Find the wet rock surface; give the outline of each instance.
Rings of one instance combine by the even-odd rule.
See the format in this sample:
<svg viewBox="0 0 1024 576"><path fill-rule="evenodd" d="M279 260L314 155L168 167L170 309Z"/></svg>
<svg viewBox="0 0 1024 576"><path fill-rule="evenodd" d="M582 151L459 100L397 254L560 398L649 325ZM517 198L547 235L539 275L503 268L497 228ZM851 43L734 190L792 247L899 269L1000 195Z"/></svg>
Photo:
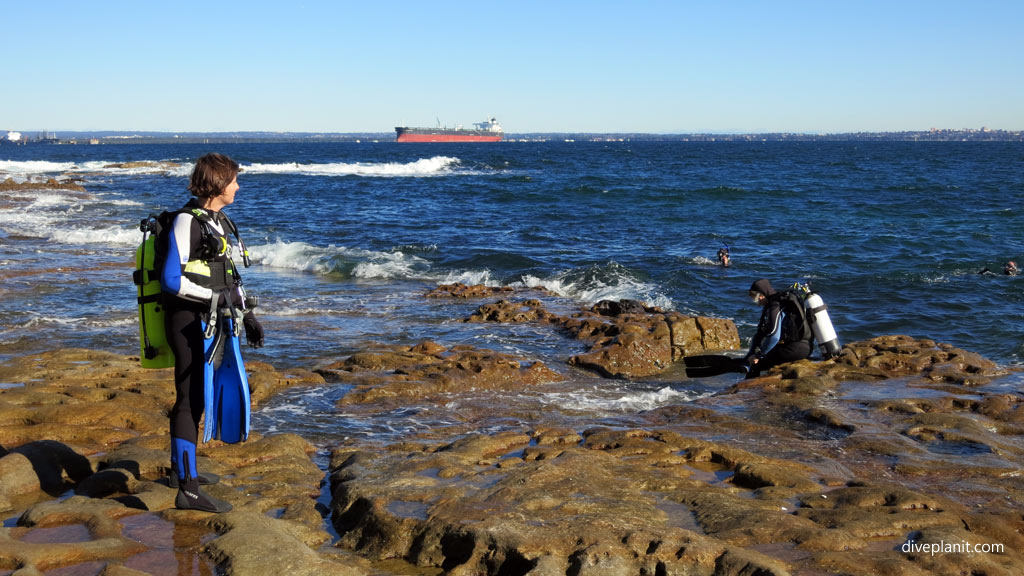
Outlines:
<svg viewBox="0 0 1024 576"><path fill-rule="evenodd" d="M329 379L353 384L355 388L341 400L343 404L367 403L385 400L389 402L410 402L451 393L488 390L517 390L542 383L561 380L562 376L551 370L538 360L534 362L514 356L464 345L448 348L427 340L415 346L384 346L355 354L342 361L329 364L318 371Z"/></svg>
<svg viewBox="0 0 1024 576"><path fill-rule="evenodd" d="M418 410L447 411L446 426L412 430L399 440L351 439L331 450L329 510L317 503L325 473L312 462L310 442L292 434L259 435L239 445L203 444L198 466L223 478L207 492L234 504L233 512L217 515L173 509L175 491L167 486L167 412L173 400L169 371L142 371L134 358L96 351L68 350L15 358L0 368L0 442L0 507L19 517L0 530L0 569L35 574L73 566L108 575L192 571L232 574L388 574L387 561L402 561L397 573L499 575L594 574L817 575L1019 574L1024 563L1024 408L1024 397L1002 383L1008 371L972 353L928 340L889 336L849 344L835 360L786 364L755 380L724 381L711 393L651 410L610 417L552 407L544 396L563 389L565 377L528 358L467 346L446 346L428 341L412 346L374 346L311 371L281 371L254 361L250 366L254 403L292 386L352 386L336 407L339 416L416 405ZM599 314L570 318L585 337L617 339L609 327L640 323L649 338L661 316L669 348L707 342L702 320L657 312Z"/></svg>
<svg viewBox="0 0 1024 576"><path fill-rule="evenodd" d="M738 332L732 320L706 317L688 316L675 312L668 313L633 300L601 301L591 307L570 315L560 315L545 310L543 303L536 299L514 301L503 299L483 305L465 321L511 323L536 322L549 325L570 337L586 343L590 348L586 353L574 355L567 360L570 365L595 372L605 377L631 379L648 377L662 373L673 363L689 356L711 351L736 350L740 345Z"/></svg>
<svg viewBox="0 0 1024 576"><path fill-rule="evenodd" d="M332 521L340 537L337 545L373 559L402 558L423 568L454 574L843 574L854 575L1019 574L1024 563L1024 484L1019 480L1024 451L1019 394L997 387L1003 370L977 355L932 341L895 336L850 344L836 360L787 364L766 376L725 387L717 394L635 415L629 426L595 427L542 411L531 422L482 433L469 428L424 432L386 446L346 444L333 450L331 466Z"/></svg>
<svg viewBox="0 0 1024 576"><path fill-rule="evenodd" d="M425 297L432 298L460 298L464 299L490 297L501 294L506 294L514 292L514 289L510 287L492 287L478 284L474 285L468 285L460 283L455 283L451 284L441 284L427 293Z"/></svg>
<svg viewBox="0 0 1024 576"><path fill-rule="evenodd" d="M202 563L227 574L365 574L356 561L346 566L314 552L330 538L317 505L323 473L312 461L313 446L298 436L287 434L263 437L254 432L246 443L231 445L215 442L199 446L199 469L219 474L222 481L203 490L234 505L234 511L219 515L174 509L175 490L167 485L169 439L167 413L174 401L171 370L143 370L136 359L103 352L72 349L18 358L0 366L0 381L12 386L0 391L0 507L9 514L23 510L15 525L0 529L0 569L19 569L19 573L39 573L67 566L95 566L109 574L156 573L190 573ZM252 363L253 403L287 386L322 383L323 379L311 373L279 373L267 364Z"/></svg>
<svg viewBox="0 0 1024 576"><path fill-rule="evenodd" d="M73 181L65 180L58 180L54 178L49 178L44 181L31 181L17 182L10 178L0 181L0 191L49 190L70 190L78 192L85 192L85 188Z"/></svg>

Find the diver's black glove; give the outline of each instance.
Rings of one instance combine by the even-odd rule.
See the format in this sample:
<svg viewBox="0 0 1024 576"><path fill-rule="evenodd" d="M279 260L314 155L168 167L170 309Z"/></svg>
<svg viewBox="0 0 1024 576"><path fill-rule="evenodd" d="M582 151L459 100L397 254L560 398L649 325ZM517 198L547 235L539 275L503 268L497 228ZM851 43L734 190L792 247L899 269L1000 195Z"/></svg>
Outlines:
<svg viewBox="0 0 1024 576"><path fill-rule="evenodd" d="M254 348L261 348L264 344L264 330L251 311L247 311L243 318L243 323L245 330L247 343Z"/></svg>

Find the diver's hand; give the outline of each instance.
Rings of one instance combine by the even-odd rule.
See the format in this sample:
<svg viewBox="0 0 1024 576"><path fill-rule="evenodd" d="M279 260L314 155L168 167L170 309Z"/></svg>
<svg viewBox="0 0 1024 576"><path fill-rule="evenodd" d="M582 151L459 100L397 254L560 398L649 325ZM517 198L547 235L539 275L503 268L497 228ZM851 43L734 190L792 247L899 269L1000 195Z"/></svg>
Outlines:
<svg viewBox="0 0 1024 576"><path fill-rule="evenodd" d="M256 319L253 313L250 311L245 313L243 319L243 323L245 330L247 343L254 348L261 348L264 344L264 331L262 326Z"/></svg>

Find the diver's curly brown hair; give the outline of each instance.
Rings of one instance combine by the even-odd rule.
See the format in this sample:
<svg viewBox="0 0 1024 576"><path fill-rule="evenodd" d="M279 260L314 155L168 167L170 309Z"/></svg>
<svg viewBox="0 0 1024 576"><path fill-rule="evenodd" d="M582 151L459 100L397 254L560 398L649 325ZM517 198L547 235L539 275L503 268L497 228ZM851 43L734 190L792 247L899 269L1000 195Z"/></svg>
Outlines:
<svg viewBox="0 0 1024 576"><path fill-rule="evenodd" d="M226 187L236 178L240 170L239 164L227 156L219 153L209 153L199 158L192 172L188 189L195 196L202 199L212 198L221 195Z"/></svg>

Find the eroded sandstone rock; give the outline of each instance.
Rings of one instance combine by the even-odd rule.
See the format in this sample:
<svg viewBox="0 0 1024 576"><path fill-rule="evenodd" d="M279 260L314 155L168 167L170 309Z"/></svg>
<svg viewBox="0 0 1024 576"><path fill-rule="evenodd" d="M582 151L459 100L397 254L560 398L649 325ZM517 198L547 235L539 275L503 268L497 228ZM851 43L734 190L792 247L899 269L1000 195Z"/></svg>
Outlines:
<svg viewBox="0 0 1024 576"><path fill-rule="evenodd" d="M500 322L511 323L538 322L550 325L573 338L586 342L591 347L587 353L571 356L569 363L610 378L642 378L661 373L673 363L687 356L714 350L729 350L739 348L738 330L732 320L689 316L674 312L666 314L661 310L632 300L602 301L569 317L548 312L539 300L512 301L503 299L482 306L465 321L472 322Z"/></svg>
<svg viewBox="0 0 1024 576"><path fill-rule="evenodd" d="M514 288L505 286L499 287L494 287L482 285L468 285L461 283L454 283L452 284L441 284L427 293L425 297L432 298L458 298L462 299L475 298L490 297L501 294L506 294L514 292Z"/></svg>
<svg viewBox="0 0 1024 576"><path fill-rule="evenodd" d="M465 346L455 346L447 349L433 342L425 342L414 346L383 347L379 350L356 353L344 360L324 367L320 372L328 377L355 384L356 388L341 400L341 404L354 404L381 401L406 401L449 393L473 390L516 390L547 382L560 381L563 377L548 368L540 361L531 362L506 354Z"/></svg>
<svg viewBox="0 0 1024 576"><path fill-rule="evenodd" d="M86 192L85 188L75 182L67 180L58 180L54 178L49 178L45 181L37 181L15 182L12 178L8 178L0 183L0 191L42 190L70 190L78 192Z"/></svg>
<svg viewBox="0 0 1024 576"><path fill-rule="evenodd" d="M312 461L313 446L295 435L262 436L254 430L247 442L234 445L215 442L199 445L199 469L220 474L221 482L204 490L233 504L232 516L174 509L176 490L168 487L169 447L167 412L174 401L170 370L143 370L135 358L95 351L71 349L13 359L0 366L0 381L18 385L0 390L0 510L26 509L15 528L0 528L0 568L20 567L19 574L39 573L84 562L105 562L104 574L115 576L136 573L132 566L153 544L189 532L194 548L186 553L196 557L208 549L207 561L226 574L366 574L365 566L340 564L313 551L329 538L316 505L323 473ZM287 386L323 384L322 376L300 371L279 372L264 363L253 363L254 403ZM52 499L71 490L76 494L63 500Z"/></svg>
<svg viewBox="0 0 1024 576"><path fill-rule="evenodd" d="M450 574L631 574L654 573L731 574L789 574L783 562L703 534L686 503L707 489L728 500L732 492L749 493L741 487L712 487L691 477L694 471L686 465L717 447L666 432L601 430L585 432L586 444L575 443L578 433L562 430L535 430L528 434L512 432L464 437L451 443L428 446L405 446L379 454L348 448L336 450L333 459L333 519L341 537L339 544L375 558L401 557L423 567L440 567ZM737 459L736 468L765 460L759 456L723 447L721 451ZM542 457L530 446L547 437ZM724 504L708 502L706 506L721 508Z"/></svg>

